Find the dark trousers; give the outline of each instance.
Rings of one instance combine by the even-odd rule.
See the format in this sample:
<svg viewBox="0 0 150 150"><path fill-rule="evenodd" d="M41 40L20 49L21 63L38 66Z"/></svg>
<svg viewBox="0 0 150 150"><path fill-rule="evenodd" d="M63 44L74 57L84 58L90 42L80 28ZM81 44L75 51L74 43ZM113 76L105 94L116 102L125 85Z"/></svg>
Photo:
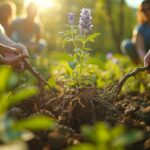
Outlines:
<svg viewBox="0 0 150 150"><path fill-rule="evenodd" d="M137 64L141 63L140 62L139 56L135 47L135 46L131 40L132 39L126 39L122 41L121 46L122 53L128 55L126 56L130 56L129 57L133 62L133 63Z"/></svg>

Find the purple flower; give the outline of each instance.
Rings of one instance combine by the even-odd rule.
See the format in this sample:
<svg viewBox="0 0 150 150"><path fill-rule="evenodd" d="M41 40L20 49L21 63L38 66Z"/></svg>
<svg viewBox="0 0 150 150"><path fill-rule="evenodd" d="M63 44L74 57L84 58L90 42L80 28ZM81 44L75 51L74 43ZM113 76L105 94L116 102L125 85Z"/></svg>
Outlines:
<svg viewBox="0 0 150 150"><path fill-rule="evenodd" d="M68 14L68 22L70 25L74 25L75 19L75 13L71 12Z"/></svg>
<svg viewBox="0 0 150 150"><path fill-rule="evenodd" d="M92 19L91 13L91 9L87 8L82 8L80 14L79 25L78 25L80 33L82 34L86 34L90 32L92 30L93 26L91 21Z"/></svg>
<svg viewBox="0 0 150 150"><path fill-rule="evenodd" d="M108 59L112 59L113 57L113 55L110 51L108 54L107 52L106 58Z"/></svg>

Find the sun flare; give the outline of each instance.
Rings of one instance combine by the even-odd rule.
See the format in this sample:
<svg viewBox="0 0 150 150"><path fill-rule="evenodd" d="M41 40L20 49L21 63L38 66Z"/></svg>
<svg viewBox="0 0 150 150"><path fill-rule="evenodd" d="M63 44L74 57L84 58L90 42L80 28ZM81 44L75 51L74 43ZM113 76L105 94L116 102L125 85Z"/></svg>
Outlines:
<svg viewBox="0 0 150 150"><path fill-rule="evenodd" d="M31 2L33 2L37 4L39 8L43 9L48 8L50 8L54 6L55 4L54 0L25 0L25 3L26 5L30 3Z"/></svg>

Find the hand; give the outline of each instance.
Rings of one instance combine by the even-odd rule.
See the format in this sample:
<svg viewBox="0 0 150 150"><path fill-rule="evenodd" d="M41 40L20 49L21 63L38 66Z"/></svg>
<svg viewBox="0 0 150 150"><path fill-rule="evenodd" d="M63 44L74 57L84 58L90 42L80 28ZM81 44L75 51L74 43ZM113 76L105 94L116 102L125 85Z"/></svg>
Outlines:
<svg viewBox="0 0 150 150"><path fill-rule="evenodd" d="M150 49L149 51L144 58L144 66L150 66ZM150 73L150 71L147 72Z"/></svg>
<svg viewBox="0 0 150 150"><path fill-rule="evenodd" d="M18 54L18 53L17 49L9 46L4 45L0 43L0 53L2 56L6 56L4 55L9 54L13 55L16 54L14 55Z"/></svg>
<svg viewBox="0 0 150 150"><path fill-rule="evenodd" d="M20 55L16 55L10 56L10 55L6 57L5 57L1 55L0 56L0 60L1 64L7 64L12 65L16 64L20 61L24 59L25 55L22 55L18 54Z"/></svg>
<svg viewBox="0 0 150 150"><path fill-rule="evenodd" d="M19 43L17 43L12 46L15 48L16 48L17 52L22 55L24 55L24 58L19 62L17 63L19 64L14 65L14 68L18 70L24 70L25 69L26 61L29 62L29 61L28 57L29 59L29 54L27 48L23 45Z"/></svg>
<svg viewBox="0 0 150 150"><path fill-rule="evenodd" d="M18 53L21 54L25 55L26 58L29 58L29 54L27 48L23 45L19 43L17 43L11 46L14 48L15 48Z"/></svg>
<svg viewBox="0 0 150 150"><path fill-rule="evenodd" d="M4 64L8 64L11 65L14 70L19 71L23 71L24 70L26 66L25 67L26 63L25 65L26 55L22 54L24 55L20 54L18 55L12 56L8 55L10 56L7 56L7 63Z"/></svg>
<svg viewBox="0 0 150 150"><path fill-rule="evenodd" d="M12 61L12 64L11 64L14 69L17 70L23 70L25 69L25 65L26 61L30 61L27 59L29 58L29 54L27 49L24 45L17 43L18 44L13 44L12 47L13 50L14 48L15 53L5 53L4 57L5 56L8 60L9 59L11 60L8 62ZM19 59L16 59L17 58Z"/></svg>

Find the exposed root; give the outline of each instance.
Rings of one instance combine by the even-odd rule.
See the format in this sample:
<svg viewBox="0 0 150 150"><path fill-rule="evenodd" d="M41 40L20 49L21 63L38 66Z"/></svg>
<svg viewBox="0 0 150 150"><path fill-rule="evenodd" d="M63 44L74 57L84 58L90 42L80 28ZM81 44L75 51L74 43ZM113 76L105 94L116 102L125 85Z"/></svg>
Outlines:
<svg viewBox="0 0 150 150"><path fill-rule="evenodd" d="M133 72L129 73L122 77L122 78L119 82L112 85L110 85L101 90L96 87L71 88L65 91L64 92L63 94L55 96L48 91L42 90L41 88L41 91L38 97L37 108L38 112L41 112L41 110L47 110L51 112L58 120L60 124L63 124L76 130L77 131L79 131L80 126L84 124L89 124L91 125L98 121L108 121L108 122L113 124L116 122L117 118L119 115L119 111L109 103L111 102L115 99L116 99L127 79L143 71L150 69L149 67L142 67L140 68L136 68Z"/></svg>
<svg viewBox="0 0 150 150"><path fill-rule="evenodd" d="M123 86L127 80L129 78L136 75L137 74L144 71L150 70L150 66L146 66L148 67L141 67L137 68L133 71L123 76L122 78L118 83L117 87L116 88L116 92L115 90L116 94L116 98L117 97L121 90Z"/></svg>

